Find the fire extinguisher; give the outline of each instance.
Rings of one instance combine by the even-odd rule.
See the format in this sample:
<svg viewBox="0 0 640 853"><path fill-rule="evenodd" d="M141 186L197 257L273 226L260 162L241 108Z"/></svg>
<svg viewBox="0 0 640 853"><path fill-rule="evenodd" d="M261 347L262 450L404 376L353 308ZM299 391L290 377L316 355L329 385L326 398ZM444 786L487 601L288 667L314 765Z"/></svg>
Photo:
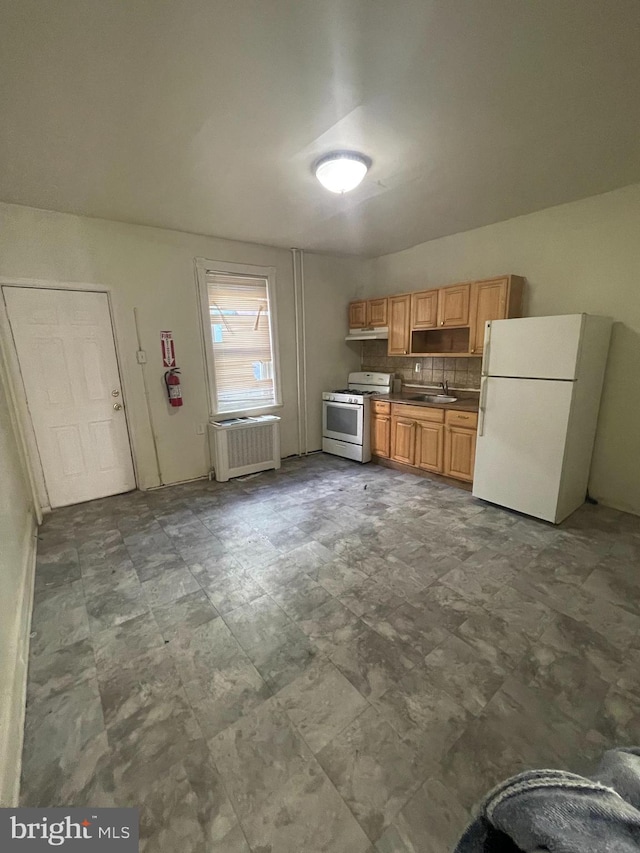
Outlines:
<svg viewBox="0 0 640 853"><path fill-rule="evenodd" d="M181 407L183 403L180 380L179 376L180 370L179 368L173 368L164 373L164 379L166 386L170 405L174 407Z"/></svg>

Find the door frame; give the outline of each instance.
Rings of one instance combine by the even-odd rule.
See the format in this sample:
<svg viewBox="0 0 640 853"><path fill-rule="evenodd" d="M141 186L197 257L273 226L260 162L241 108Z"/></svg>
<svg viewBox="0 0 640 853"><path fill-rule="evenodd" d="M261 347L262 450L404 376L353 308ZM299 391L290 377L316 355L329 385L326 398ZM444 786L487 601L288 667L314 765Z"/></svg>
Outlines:
<svg viewBox="0 0 640 853"><path fill-rule="evenodd" d="M114 314L112 289L106 286L89 283L43 280L0 276L0 355L4 356L7 370L6 378L16 410L16 417L21 441L25 450L30 475L33 500L41 514L51 512L51 507L31 414L27 402L26 392L3 291L5 287L83 292L100 292L106 295L117 366L121 386L127 434L132 461L136 488L140 488L139 482L138 464L133 440L130 420L128 415L127 392L128 382L121 355Z"/></svg>

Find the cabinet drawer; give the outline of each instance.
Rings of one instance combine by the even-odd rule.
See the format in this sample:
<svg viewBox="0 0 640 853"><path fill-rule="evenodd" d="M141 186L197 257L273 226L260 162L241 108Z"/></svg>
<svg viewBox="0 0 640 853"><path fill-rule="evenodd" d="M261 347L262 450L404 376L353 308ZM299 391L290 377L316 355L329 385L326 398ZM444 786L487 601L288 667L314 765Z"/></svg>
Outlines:
<svg viewBox="0 0 640 853"><path fill-rule="evenodd" d="M400 404L394 404L392 407L392 416L406 419L413 419L438 423L444 423L444 410L440 409Z"/></svg>
<svg viewBox="0 0 640 853"><path fill-rule="evenodd" d="M476 412L466 412L450 410L446 410L446 423L449 425L477 429L478 415Z"/></svg>
<svg viewBox="0 0 640 853"><path fill-rule="evenodd" d="M390 414L391 405L389 402L377 400L372 400L372 412L376 414L381 414L386 415Z"/></svg>

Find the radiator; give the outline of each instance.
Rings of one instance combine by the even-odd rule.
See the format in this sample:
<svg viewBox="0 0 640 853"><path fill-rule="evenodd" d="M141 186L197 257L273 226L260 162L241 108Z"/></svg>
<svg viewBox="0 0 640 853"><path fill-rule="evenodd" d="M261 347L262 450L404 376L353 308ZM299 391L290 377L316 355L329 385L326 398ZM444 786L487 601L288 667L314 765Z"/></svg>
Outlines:
<svg viewBox="0 0 640 853"><path fill-rule="evenodd" d="M224 421L211 421L208 426L208 433L212 464L216 481L226 481L232 478L271 469L279 469L281 463L280 456L279 417L268 415L255 417L235 418Z"/></svg>

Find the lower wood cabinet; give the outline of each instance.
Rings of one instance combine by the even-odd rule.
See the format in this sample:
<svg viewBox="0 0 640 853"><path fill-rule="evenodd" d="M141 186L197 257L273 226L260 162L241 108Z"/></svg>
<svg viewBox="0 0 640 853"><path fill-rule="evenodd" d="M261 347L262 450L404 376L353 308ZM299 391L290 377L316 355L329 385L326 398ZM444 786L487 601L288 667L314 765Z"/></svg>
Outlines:
<svg viewBox="0 0 640 853"><path fill-rule="evenodd" d="M392 417L392 423L391 446L391 455L393 459L408 465L414 466L415 462L415 445L416 423L413 419L398 417Z"/></svg>
<svg viewBox="0 0 640 853"><path fill-rule="evenodd" d="M444 425L421 421L417 421L416 448L415 465L422 469L439 473L443 471L444 445Z"/></svg>
<svg viewBox="0 0 640 853"><path fill-rule="evenodd" d="M372 413L371 443L373 455L387 457L406 465L469 482L473 479L475 457L477 413L397 404L390 407L390 414Z"/></svg>
<svg viewBox="0 0 640 853"><path fill-rule="evenodd" d="M464 428L450 425L445 426L444 474L451 477L472 482L475 462L476 434L475 429Z"/></svg>
<svg viewBox="0 0 640 853"><path fill-rule="evenodd" d="M371 417L371 453L376 456L388 458L390 454L391 420L390 415L378 414L373 413Z"/></svg>

